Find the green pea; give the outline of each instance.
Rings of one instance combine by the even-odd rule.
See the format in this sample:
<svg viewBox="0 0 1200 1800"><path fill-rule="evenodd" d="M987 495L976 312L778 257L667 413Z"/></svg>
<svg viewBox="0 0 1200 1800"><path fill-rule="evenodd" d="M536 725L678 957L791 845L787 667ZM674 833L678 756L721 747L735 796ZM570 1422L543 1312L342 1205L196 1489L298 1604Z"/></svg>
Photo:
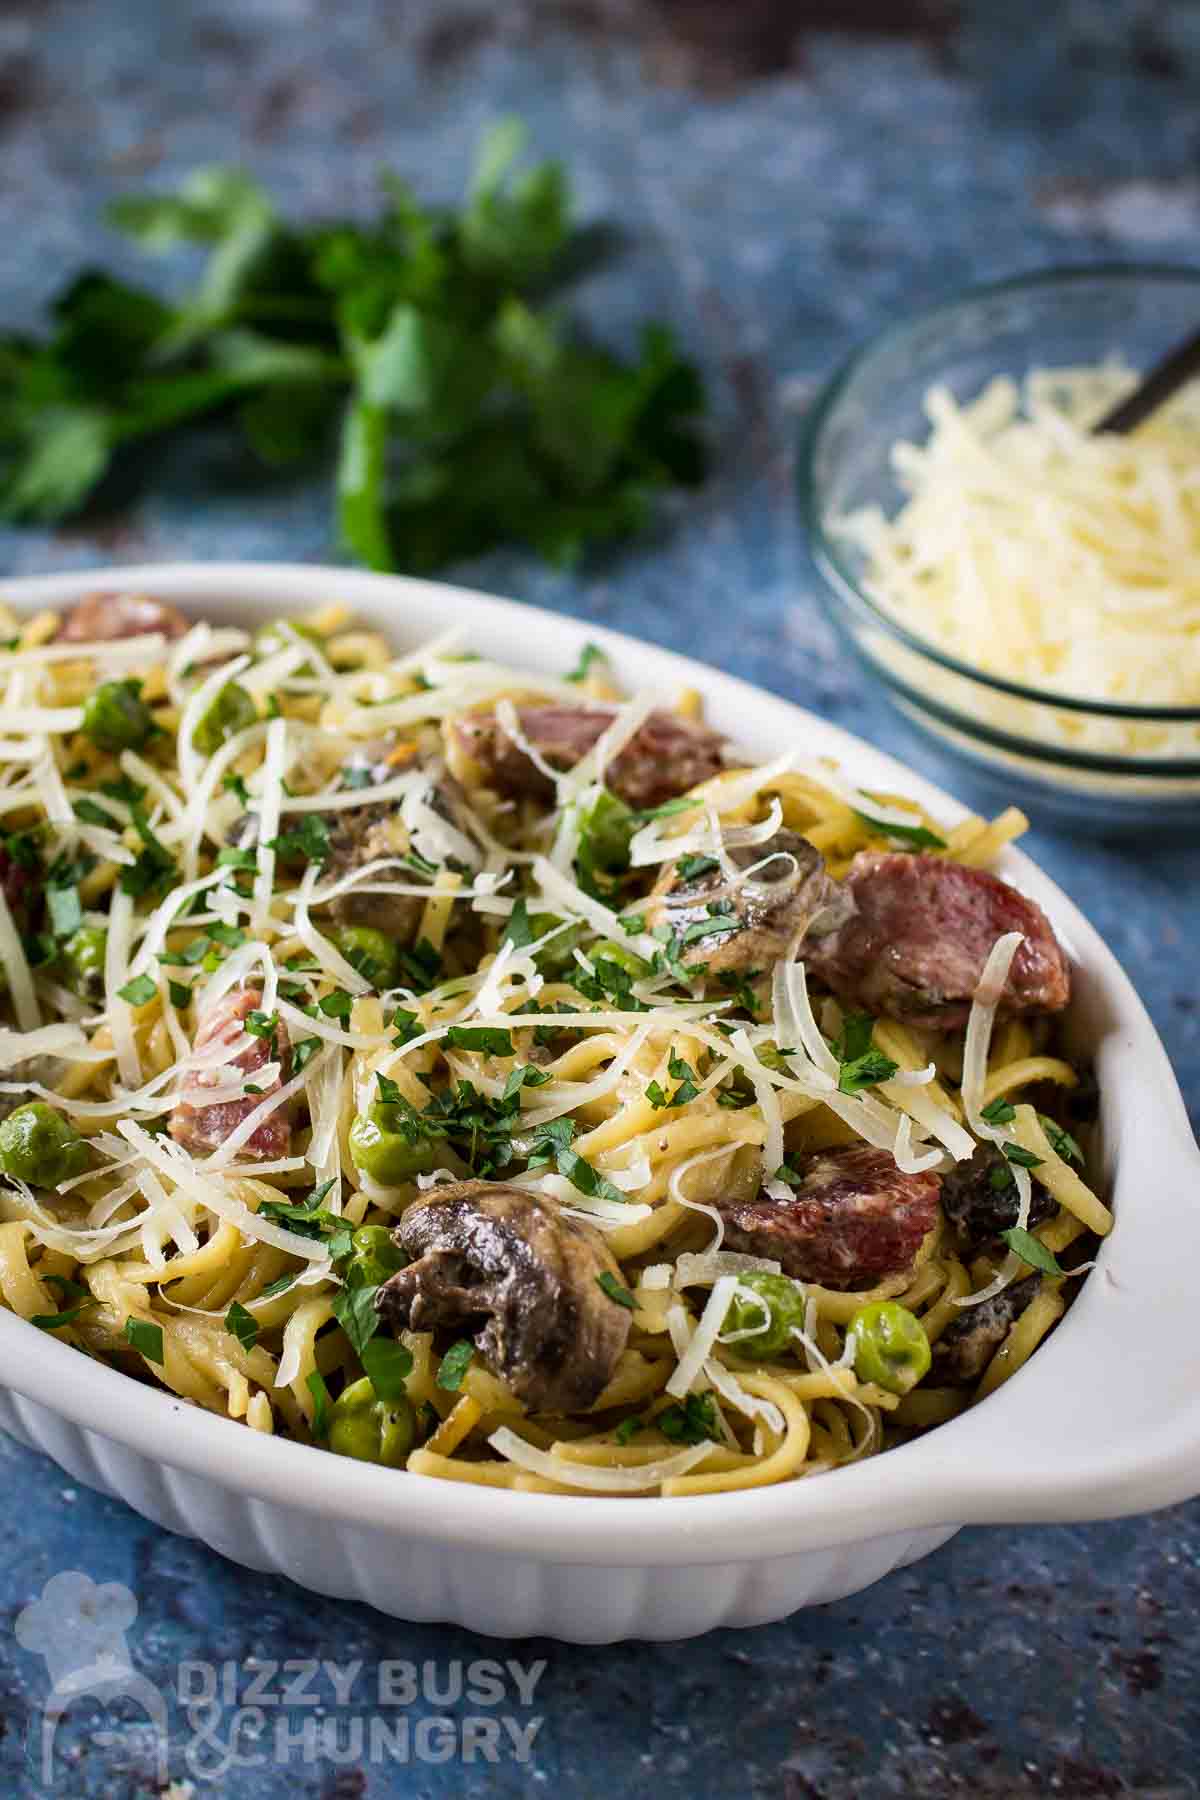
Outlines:
<svg viewBox="0 0 1200 1800"><path fill-rule="evenodd" d="M246 689L236 682L227 682L217 693L195 726L192 737L193 748L210 756L225 742L236 733L255 723L259 715L253 699Z"/></svg>
<svg viewBox="0 0 1200 1800"><path fill-rule="evenodd" d="M735 1296L726 1313L722 1328L722 1335L735 1331L753 1331L753 1335L736 1341L729 1346L737 1355L755 1359L768 1359L776 1357L793 1344L792 1327L803 1327L806 1302L804 1288L785 1276L762 1272L749 1272L738 1276L739 1287L749 1289L769 1307L769 1318L764 1318L764 1308L739 1294Z"/></svg>
<svg viewBox="0 0 1200 1800"><path fill-rule="evenodd" d="M154 729L153 715L140 697L141 683L133 680L103 682L84 702L82 730L98 748L113 753L142 747Z"/></svg>
<svg viewBox="0 0 1200 1800"><path fill-rule="evenodd" d="M88 1145L62 1113L41 1100L21 1105L0 1123L0 1172L39 1187L51 1187L68 1178L85 1172L92 1164Z"/></svg>
<svg viewBox="0 0 1200 1800"><path fill-rule="evenodd" d="M370 1379L365 1377L346 1388L331 1410L328 1441L330 1449L341 1455L394 1468L402 1468L416 1437L415 1413L407 1397L385 1403L377 1400Z"/></svg>
<svg viewBox="0 0 1200 1800"><path fill-rule="evenodd" d="M586 952L593 963L603 960L614 963L629 975L631 979L643 979L652 973L651 965L626 946L606 939Z"/></svg>
<svg viewBox="0 0 1200 1800"><path fill-rule="evenodd" d="M107 935L104 928L82 925L61 946L61 959L67 980L73 991L88 999L97 999L103 994Z"/></svg>
<svg viewBox="0 0 1200 1800"><path fill-rule="evenodd" d="M400 947L380 930L365 926L348 926L334 930L331 935L336 947L351 965L378 991L395 986L400 974Z"/></svg>
<svg viewBox="0 0 1200 1800"><path fill-rule="evenodd" d="M921 1323L911 1311L894 1301L882 1301L867 1305L854 1314L848 1327L855 1344L854 1366L857 1377L896 1394L907 1394L931 1368L931 1349Z"/></svg>
<svg viewBox="0 0 1200 1800"><path fill-rule="evenodd" d="M560 978L576 966L573 953L575 948L581 946L587 937L590 929L585 923L577 922L558 933L551 941L534 954L535 965L544 978L551 980ZM537 913L530 916L529 923L535 941L563 922L555 915L548 913Z"/></svg>
<svg viewBox="0 0 1200 1800"><path fill-rule="evenodd" d="M349 1132L350 1153L355 1165L363 1174L385 1186L394 1186L413 1180L418 1173L428 1172L436 1162L436 1145L428 1140L413 1142L400 1127L400 1116L395 1108L381 1102L374 1102L354 1120Z"/></svg>
<svg viewBox="0 0 1200 1800"><path fill-rule="evenodd" d="M352 1257L342 1274L347 1286L379 1286L406 1264L408 1259L403 1251L394 1243L391 1231L385 1226L361 1226L354 1232Z"/></svg>

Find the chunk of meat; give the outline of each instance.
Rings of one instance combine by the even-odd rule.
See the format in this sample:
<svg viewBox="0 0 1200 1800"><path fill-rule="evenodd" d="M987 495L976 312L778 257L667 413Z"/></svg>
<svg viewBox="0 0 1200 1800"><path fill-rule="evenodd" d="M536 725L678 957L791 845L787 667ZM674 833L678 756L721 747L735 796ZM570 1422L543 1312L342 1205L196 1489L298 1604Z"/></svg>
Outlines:
<svg viewBox="0 0 1200 1800"><path fill-rule="evenodd" d="M427 863L451 863L462 868L477 866L478 857L472 840L462 825L465 795L439 759L427 764L428 790L411 794L405 801L394 800L333 811L325 817L330 834L330 856L323 874L332 883L373 861L404 856L413 850L424 854ZM407 945L414 938L426 902L418 895L370 893L359 886L339 896L322 909L340 925L370 926ZM369 775L373 786L417 765L416 749L406 754L391 739L362 746L345 766ZM405 880L404 869L382 870L382 881ZM419 879L415 870L408 875L410 882Z"/></svg>
<svg viewBox="0 0 1200 1800"><path fill-rule="evenodd" d="M680 795L722 770L725 739L712 729L663 710L653 711L607 768L606 786L636 811L651 808ZM449 726L466 753L483 767L488 782L507 796L549 798L553 785L499 724L493 712L461 716ZM563 772L573 767L590 751L615 716L615 707L547 705L519 708L518 719L524 737L550 766Z"/></svg>
<svg viewBox="0 0 1200 1800"><path fill-rule="evenodd" d="M487 1366L532 1411L572 1412L591 1406L610 1382L629 1335L631 1314L601 1286L601 1276L620 1283L620 1270L599 1233L587 1224L567 1217L536 1195L516 1186L475 1180L439 1187L407 1210L393 1236L412 1260L377 1291L376 1306L393 1327L470 1333Z"/></svg>
<svg viewBox="0 0 1200 1800"><path fill-rule="evenodd" d="M281 1075L259 1095L236 1094L199 1107L187 1101L178 1102L171 1116L170 1131L173 1138L191 1153L212 1151L219 1147L262 1101L286 1083L291 1073L290 1041L284 1022L277 1020L273 1052L270 1039L256 1036L231 1060L253 1083L253 1074L272 1060L280 1065ZM244 1022L250 1013L261 1010L262 991L254 987L234 990L221 997L198 1026L194 1046L197 1052L218 1043L232 1047L244 1036ZM291 1124L286 1104L267 1115L241 1147L238 1156L259 1160L275 1160L289 1155ZM195 1070L189 1080L196 1087L219 1085L217 1069Z"/></svg>
<svg viewBox="0 0 1200 1800"><path fill-rule="evenodd" d="M999 1242L1001 1232L1016 1226L1020 1201L1010 1163L996 1147L982 1144L968 1161L958 1164L942 1178L941 1202L943 1214L955 1233L960 1253L969 1256ZM1034 1183L1029 1218L1030 1230L1053 1215L1057 1209L1053 1196Z"/></svg>
<svg viewBox="0 0 1200 1800"><path fill-rule="evenodd" d="M806 966L847 1004L936 1029L949 1030L963 1026L987 958L998 937L1015 930L1023 934L1000 1000L1001 1014L1060 1011L1070 1000L1070 966L1047 918L1038 905L990 872L924 854L859 852L844 879L856 912L840 929L803 947Z"/></svg>
<svg viewBox="0 0 1200 1800"><path fill-rule="evenodd" d="M1012 1326L1037 1294L1042 1278L1035 1274L1011 1285L988 1300L961 1309L960 1315L945 1330L934 1346L929 1386L972 1386L983 1374L992 1356L1003 1342Z"/></svg>
<svg viewBox="0 0 1200 1800"><path fill-rule="evenodd" d="M838 883L827 873L820 853L805 838L783 829L762 845L728 848L728 859L741 871L763 864L751 880L733 886L713 858L691 855L664 866L644 909L649 931L668 924L681 944L680 961L688 968L703 966L710 974L770 969L779 959L791 956L809 929L835 929L851 909Z"/></svg>
<svg viewBox="0 0 1200 1800"><path fill-rule="evenodd" d="M160 632L170 640L182 637L189 628L188 620L172 605L141 594L100 592L86 596L71 609L61 623L57 636L59 641L84 643L113 641Z"/></svg>
<svg viewBox="0 0 1200 1800"><path fill-rule="evenodd" d="M763 1191L751 1200L715 1201L724 1221L726 1247L779 1261L784 1274L833 1288L862 1289L914 1268L927 1238L939 1223L938 1201L940 1181L936 1174L904 1174L888 1151L864 1145L814 1152L801 1161L792 1199L773 1200Z"/></svg>

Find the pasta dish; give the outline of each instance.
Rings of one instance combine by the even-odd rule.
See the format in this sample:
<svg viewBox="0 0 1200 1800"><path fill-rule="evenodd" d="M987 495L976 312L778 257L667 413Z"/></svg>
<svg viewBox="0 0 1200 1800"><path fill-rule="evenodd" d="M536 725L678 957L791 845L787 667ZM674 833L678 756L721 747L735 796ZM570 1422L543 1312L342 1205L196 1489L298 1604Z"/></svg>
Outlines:
<svg viewBox="0 0 1200 1800"><path fill-rule="evenodd" d="M1095 1084L1060 1039L1071 966L1044 913L990 867L1025 823L1018 811L945 829L905 796L861 790L798 742L758 765L705 721L699 694L622 693L595 647L555 678L495 664L453 635L404 652L336 607L250 632L193 620L148 595L97 593L63 613L0 617L0 971L0 1297L32 1325L200 1408L396 1472L549 1493L683 1497L826 1473L949 1420L1010 1377L1055 1326L1113 1220L1089 1179Z"/></svg>

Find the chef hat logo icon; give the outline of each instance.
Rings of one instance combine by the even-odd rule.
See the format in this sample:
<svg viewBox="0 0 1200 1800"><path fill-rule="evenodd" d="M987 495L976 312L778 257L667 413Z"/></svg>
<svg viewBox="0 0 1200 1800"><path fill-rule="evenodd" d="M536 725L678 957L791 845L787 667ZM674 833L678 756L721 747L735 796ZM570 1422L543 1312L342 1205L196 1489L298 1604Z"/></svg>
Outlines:
<svg viewBox="0 0 1200 1800"><path fill-rule="evenodd" d="M134 1668L125 1634L137 1618L138 1606L135 1595L121 1583L98 1584L81 1571L64 1571L50 1578L39 1597L17 1615L14 1630L19 1645L45 1660L52 1690L41 1708L41 1779L48 1787L52 1782L54 1742L58 1725L73 1700L85 1696L105 1704L122 1697L141 1704L157 1731L159 1772L163 1786L167 1781L168 1724L166 1704L160 1691Z"/></svg>

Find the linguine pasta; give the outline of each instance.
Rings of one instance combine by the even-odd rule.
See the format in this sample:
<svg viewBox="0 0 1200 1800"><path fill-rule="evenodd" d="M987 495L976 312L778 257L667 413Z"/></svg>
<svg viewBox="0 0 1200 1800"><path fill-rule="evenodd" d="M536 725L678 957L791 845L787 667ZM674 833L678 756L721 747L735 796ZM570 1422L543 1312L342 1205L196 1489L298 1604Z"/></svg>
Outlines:
<svg viewBox="0 0 1200 1800"><path fill-rule="evenodd" d="M1008 1006L1023 932L999 933L958 1020L856 1003L834 976L823 930L863 869L953 864L958 882L979 880L1025 823L1016 811L944 830L903 796L861 793L798 745L758 768L702 728L698 696L620 695L599 656L555 680L497 666L450 637L404 653L336 608L250 636L119 596L93 635L54 614L2 621L0 960L6 988L0 1043L0 1293L7 1308L82 1351L229 1419L423 1476L554 1493L694 1495L828 1472L949 1419L1010 1377L1053 1327L1110 1216L1085 1168L1087 1075L1062 1052L1050 1008ZM805 876L818 898L781 953L749 954ZM850 1152L879 1156L887 1172L838 1200L823 1171L858 1168ZM97 718L96 696L124 686L130 729ZM896 1268L883 1237L910 1214L920 1222Z"/></svg>

